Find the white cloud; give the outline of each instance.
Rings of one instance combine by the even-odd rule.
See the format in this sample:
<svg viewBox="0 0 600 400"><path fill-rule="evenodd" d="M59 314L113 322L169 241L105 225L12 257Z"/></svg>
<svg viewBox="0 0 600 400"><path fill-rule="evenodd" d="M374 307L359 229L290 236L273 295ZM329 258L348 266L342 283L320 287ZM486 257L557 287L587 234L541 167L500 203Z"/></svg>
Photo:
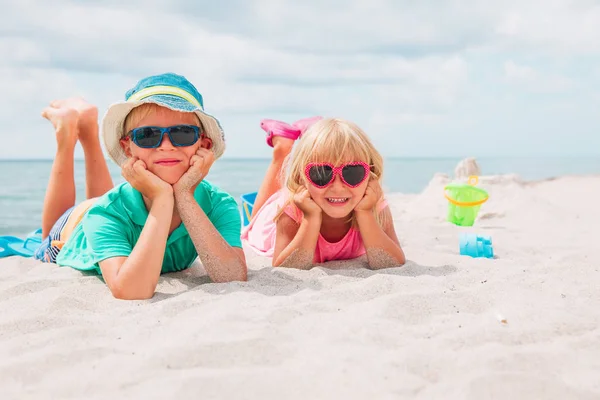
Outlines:
<svg viewBox="0 0 600 400"><path fill-rule="evenodd" d="M592 83L600 84L600 7L593 2L527 0L490 3L482 1L414 2L375 0L371 2L337 0L321 4L314 0L299 2L273 0L233 1L221 4L190 0L104 1L75 2L64 0L47 3L32 0L12 3L5 11L5 22L0 28L0 85L8 95L0 99L0 121L23 143L33 143L30 150L0 148L0 157L39 155L52 158L52 134L40 139L38 131L50 129L39 116L40 109L53 98L80 94L99 105L101 112L143 76L170 70L187 76L203 92L207 109L221 118L228 134L228 156L270 156L262 140L254 140L261 132L257 124L262 117L291 120L313 114L342 116L358 121L390 155L427 154L435 147L454 155L463 151L456 138L468 137L476 129L482 144L494 138L486 124L494 124L518 105L530 93L547 93L526 106L539 108L540 112L514 116L508 137L519 138L523 133L519 127L548 123L537 119L547 109L562 109L576 121L591 118L587 125L600 122L588 107L563 108L565 93L579 92L579 97L569 97L569 102L597 102ZM532 147L531 152L546 152L546 148ZM482 145L480 150L488 154L491 147Z"/></svg>
<svg viewBox="0 0 600 400"><path fill-rule="evenodd" d="M535 79L537 75L535 70L531 67L518 65L512 61L508 61L504 63L504 70L505 76L509 82L526 82Z"/></svg>
<svg viewBox="0 0 600 400"><path fill-rule="evenodd" d="M563 92L571 89L575 86L572 80L564 76L547 72L540 73L533 68L525 65L519 65L512 61L508 61L504 63L504 72L507 82L518 85L530 91L543 93L556 92Z"/></svg>
<svg viewBox="0 0 600 400"><path fill-rule="evenodd" d="M534 0L536 1L520 2L507 9L497 26L496 32L510 47L525 48L534 48L538 54L550 54L559 56L587 54L600 51L600 4L593 1Z"/></svg>

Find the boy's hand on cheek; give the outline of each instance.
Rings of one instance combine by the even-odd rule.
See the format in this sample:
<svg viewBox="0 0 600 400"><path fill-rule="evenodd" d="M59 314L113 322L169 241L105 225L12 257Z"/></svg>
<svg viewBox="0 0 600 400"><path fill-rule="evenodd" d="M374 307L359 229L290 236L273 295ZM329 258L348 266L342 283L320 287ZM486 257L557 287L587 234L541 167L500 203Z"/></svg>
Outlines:
<svg viewBox="0 0 600 400"><path fill-rule="evenodd" d="M122 167L122 175L132 186L146 197L152 200L162 195L173 195L173 187L148 170L146 164L141 160L135 157L129 159Z"/></svg>
<svg viewBox="0 0 600 400"><path fill-rule="evenodd" d="M199 148L194 156L192 156L190 160L190 167L173 186L173 190L177 193L193 193L200 182L205 178L209 171L215 160L214 153L210 150L203 148Z"/></svg>

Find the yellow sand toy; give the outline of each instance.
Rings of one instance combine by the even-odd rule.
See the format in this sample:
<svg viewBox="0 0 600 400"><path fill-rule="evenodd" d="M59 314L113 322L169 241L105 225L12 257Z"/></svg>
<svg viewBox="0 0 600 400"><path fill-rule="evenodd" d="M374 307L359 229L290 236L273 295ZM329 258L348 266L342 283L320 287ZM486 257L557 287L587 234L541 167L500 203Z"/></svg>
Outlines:
<svg viewBox="0 0 600 400"><path fill-rule="evenodd" d="M470 176L467 184L452 183L445 186L444 191L445 198L449 201L447 220L459 226L472 226L482 204L488 200L489 196L485 190L475 187L478 182L478 176Z"/></svg>

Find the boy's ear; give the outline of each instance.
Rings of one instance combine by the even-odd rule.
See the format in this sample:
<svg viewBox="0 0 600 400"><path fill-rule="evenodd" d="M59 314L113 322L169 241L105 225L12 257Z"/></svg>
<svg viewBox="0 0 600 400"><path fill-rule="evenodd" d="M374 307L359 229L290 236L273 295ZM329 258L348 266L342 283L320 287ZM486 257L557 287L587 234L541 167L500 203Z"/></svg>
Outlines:
<svg viewBox="0 0 600 400"><path fill-rule="evenodd" d="M200 147L210 150L213 146L213 144L212 139L209 138L203 135L201 138L200 143Z"/></svg>
<svg viewBox="0 0 600 400"><path fill-rule="evenodd" d="M120 139L120 145L123 150L128 158L132 157L132 155L130 147L130 139L129 137L125 137L125 138Z"/></svg>

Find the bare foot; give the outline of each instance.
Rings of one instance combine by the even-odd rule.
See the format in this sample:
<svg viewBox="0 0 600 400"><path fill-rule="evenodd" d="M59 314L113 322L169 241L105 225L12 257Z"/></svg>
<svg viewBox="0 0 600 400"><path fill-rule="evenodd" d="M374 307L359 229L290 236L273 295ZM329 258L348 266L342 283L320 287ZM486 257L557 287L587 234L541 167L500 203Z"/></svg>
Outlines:
<svg viewBox="0 0 600 400"><path fill-rule="evenodd" d="M74 109L78 114L78 121L77 126L79 139L84 141L91 136L97 139L98 133L98 110L96 106L89 103L80 97L74 97L61 100L56 100L51 103L51 107Z"/></svg>
<svg viewBox="0 0 600 400"><path fill-rule="evenodd" d="M295 141L292 139L280 136L273 136L272 140L274 157L277 158L281 157L282 158L287 156L291 151L293 147Z"/></svg>
<svg viewBox="0 0 600 400"><path fill-rule="evenodd" d="M41 112L42 116L50 121L54 127L56 132L57 142L59 145L63 144L72 147L74 147L77 141L77 128L78 114L75 110L67 108L56 108L51 106L46 108Z"/></svg>

